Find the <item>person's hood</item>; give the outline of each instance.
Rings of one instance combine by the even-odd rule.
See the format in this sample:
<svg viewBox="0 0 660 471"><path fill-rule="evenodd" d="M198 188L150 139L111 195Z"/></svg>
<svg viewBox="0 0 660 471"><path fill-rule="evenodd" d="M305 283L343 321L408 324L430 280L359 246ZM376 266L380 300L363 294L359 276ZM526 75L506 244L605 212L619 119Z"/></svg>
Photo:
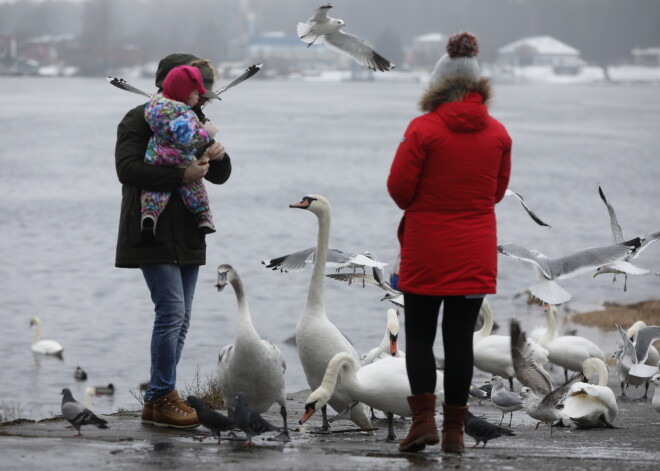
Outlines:
<svg viewBox="0 0 660 471"><path fill-rule="evenodd" d="M485 128L489 116L487 107L492 94L490 80L484 77L476 80L461 76L457 76L444 80L428 89L421 98L419 103L420 109L424 112L437 112L452 131L465 132L477 131Z"/></svg>

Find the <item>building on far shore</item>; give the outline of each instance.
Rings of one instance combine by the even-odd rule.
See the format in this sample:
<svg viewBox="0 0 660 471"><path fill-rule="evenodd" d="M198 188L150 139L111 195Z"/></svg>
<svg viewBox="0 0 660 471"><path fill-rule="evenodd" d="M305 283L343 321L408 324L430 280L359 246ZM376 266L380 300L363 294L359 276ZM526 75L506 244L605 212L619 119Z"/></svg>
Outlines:
<svg viewBox="0 0 660 471"><path fill-rule="evenodd" d="M519 39L498 49L497 58L490 72L494 80L518 83L577 83L601 81L605 80L605 71L600 67L589 66L582 58L579 50L550 36L538 36Z"/></svg>
<svg viewBox="0 0 660 471"><path fill-rule="evenodd" d="M619 65L607 67L607 73L609 78L612 82L629 83L660 83L660 47L651 47L649 48L636 48L631 51L632 57L632 65Z"/></svg>

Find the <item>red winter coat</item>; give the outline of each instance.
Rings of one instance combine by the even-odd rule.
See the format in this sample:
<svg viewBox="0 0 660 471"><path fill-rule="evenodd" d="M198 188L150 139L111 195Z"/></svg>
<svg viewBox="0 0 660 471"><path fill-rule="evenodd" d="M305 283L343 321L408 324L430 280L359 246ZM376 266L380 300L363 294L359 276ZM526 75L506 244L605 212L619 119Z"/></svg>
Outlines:
<svg viewBox="0 0 660 471"><path fill-rule="evenodd" d="M497 269L497 238L494 205L503 198L510 176L511 139L503 125L489 115L486 104L491 95L490 82L485 78L475 81L459 77L444 81L427 91L420 102L421 109L427 113L412 120L397 150L387 183L389 193L399 207L405 211L399 227L399 240L401 247L399 289L409 293L438 296L485 294L495 293Z"/></svg>

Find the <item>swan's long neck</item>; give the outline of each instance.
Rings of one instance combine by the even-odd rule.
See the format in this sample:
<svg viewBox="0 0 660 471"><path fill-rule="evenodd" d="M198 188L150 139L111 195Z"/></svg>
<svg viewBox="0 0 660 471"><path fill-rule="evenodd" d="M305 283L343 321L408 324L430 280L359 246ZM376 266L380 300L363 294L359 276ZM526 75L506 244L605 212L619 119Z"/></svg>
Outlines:
<svg viewBox="0 0 660 471"><path fill-rule="evenodd" d="M308 292L307 305L309 306L324 307L323 287L328 251L329 236L331 217L326 210L317 215L318 219L318 231L316 253L313 270ZM314 310L317 312L326 312L323 310Z"/></svg>
<svg viewBox="0 0 660 471"><path fill-rule="evenodd" d="M584 370L583 373L587 379L596 372L598 375L598 386L607 386L609 373L608 372L607 367L603 361L597 358L592 358L585 360Z"/></svg>
<svg viewBox="0 0 660 471"><path fill-rule="evenodd" d="M546 315L547 328L541 339L541 343L544 347L546 345L554 339L556 335L556 328L555 309L551 304L546 311L545 315Z"/></svg>
<svg viewBox="0 0 660 471"><path fill-rule="evenodd" d="M493 325L493 314L488 302L485 297L481 307L481 311L484 315L484 322L480 330L476 332L473 337L475 341L481 339L490 335L492 331Z"/></svg>
<svg viewBox="0 0 660 471"><path fill-rule="evenodd" d="M35 344L39 342L41 337L41 324L38 320L34 322L34 327L33 344Z"/></svg>
<svg viewBox="0 0 660 471"><path fill-rule="evenodd" d="M235 292L238 308L238 318L237 322L238 330L255 335L258 335L251 320L251 316L243 285L241 279L235 272L231 281L231 284Z"/></svg>
<svg viewBox="0 0 660 471"><path fill-rule="evenodd" d="M339 376L344 366L349 366L349 368L345 370L342 376L342 384L345 386L356 382L356 378L355 374L357 367L355 359L348 353L344 352L340 352L333 357L328 364L321 384L317 390L321 390L325 396L324 399L324 404L328 401L334 392Z"/></svg>

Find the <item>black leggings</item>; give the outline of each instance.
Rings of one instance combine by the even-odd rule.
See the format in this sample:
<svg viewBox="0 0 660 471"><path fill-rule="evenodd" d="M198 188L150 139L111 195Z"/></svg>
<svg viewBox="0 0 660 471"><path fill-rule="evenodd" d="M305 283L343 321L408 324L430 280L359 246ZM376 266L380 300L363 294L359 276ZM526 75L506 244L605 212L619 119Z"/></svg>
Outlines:
<svg viewBox="0 0 660 471"><path fill-rule="evenodd" d="M412 394L434 393L436 381L436 369L433 349L440 307L444 300L442 331L445 355L444 384L445 404L455 406L466 406L473 372L473 336L475 323L482 303L482 298L467 298L463 296L428 296L404 293L406 346L406 366Z"/></svg>

